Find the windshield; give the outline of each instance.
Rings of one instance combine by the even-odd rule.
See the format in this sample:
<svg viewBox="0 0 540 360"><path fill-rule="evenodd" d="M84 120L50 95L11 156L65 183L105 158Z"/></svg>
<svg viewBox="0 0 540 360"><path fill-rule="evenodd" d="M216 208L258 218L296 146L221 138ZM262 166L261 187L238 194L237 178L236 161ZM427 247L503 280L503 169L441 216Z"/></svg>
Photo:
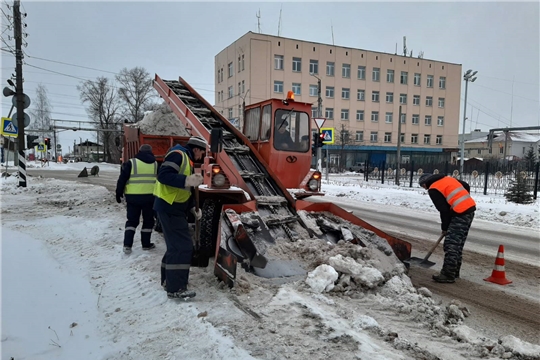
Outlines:
<svg viewBox="0 0 540 360"><path fill-rule="evenodd" d="M299 152L307 152L309 149L309 117L307 113L282 109L278 109L275 113L274 132L274 145L275 149L279 150Z"/></svg>

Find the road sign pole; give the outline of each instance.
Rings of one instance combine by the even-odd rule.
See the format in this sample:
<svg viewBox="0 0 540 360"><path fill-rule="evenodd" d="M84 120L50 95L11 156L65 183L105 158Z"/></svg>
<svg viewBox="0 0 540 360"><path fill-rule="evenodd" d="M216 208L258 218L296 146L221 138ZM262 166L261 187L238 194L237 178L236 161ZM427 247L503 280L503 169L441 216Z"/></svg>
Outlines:
<svg viewBox="0 0 540 360"><path fill-rule="evenodd" d="M22 24L20 8L20 0L15 0L13 7L14 31L15 44L16 54L15 52L16 62L16 99L17 117L16 121L18 128L18 165L19 187L27 187L26 174L25 142L24 131L24 103L25 97L23 91L23 75L22 66L23 62L22 39Z"/></svg>

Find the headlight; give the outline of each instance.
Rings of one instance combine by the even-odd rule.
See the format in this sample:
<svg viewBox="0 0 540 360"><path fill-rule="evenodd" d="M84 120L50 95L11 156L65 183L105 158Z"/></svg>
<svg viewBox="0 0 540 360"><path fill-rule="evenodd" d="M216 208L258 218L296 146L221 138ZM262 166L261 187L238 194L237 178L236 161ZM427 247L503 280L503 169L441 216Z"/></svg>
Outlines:
<svg viewBox="0 0 540 360"><path fill-rule="evenodd" d="M225 176L222 174L215 174L213 178L214 185L219 187L225 185L225 180L226 182Z"/></svg>
<svg viewBox="0 0 540 360"><path fill-rule="evenodd" d="M315 191L318 189L318 181L314 179L312 179L308 182L308 186L310 190Z"/></svg>

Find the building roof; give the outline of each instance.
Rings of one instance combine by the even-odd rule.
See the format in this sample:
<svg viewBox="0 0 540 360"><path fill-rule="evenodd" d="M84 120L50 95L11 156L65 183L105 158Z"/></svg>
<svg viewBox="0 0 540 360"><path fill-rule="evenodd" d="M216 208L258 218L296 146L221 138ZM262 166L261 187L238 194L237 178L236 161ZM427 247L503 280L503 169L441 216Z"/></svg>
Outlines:
<svg viewBox="0 0 540 360"><path fill-rule="evenodd" d="M535 143L540 141L540 133L534 133L516 132L508 131L508 140L514 142L518 142ZM488 136L482 137L466 141L464 142L467 144L481 143L488 142ZM501 132L494 132L493 142L504 142L505 140L504 134L501 130Z"/></svg>
<svg viewBox="0 0 540 360"><path fill-rule="evenodd" d="M404 56L399 53L391 53L372 50L352 47L348 46L343 46L324 43L317 42L313 41L305 40L290 38L279 36L261 33L256 33L252 31L249 31L241 37L248 35L248 34L264 36L283 39L303 42L317 45L321 45L330 46L347 49L351 49L365 51L393 56L397 56L405 58L411 58L423 60L436 62L462 66L462 64L425 58L412 57L408 56Z"/></svg>

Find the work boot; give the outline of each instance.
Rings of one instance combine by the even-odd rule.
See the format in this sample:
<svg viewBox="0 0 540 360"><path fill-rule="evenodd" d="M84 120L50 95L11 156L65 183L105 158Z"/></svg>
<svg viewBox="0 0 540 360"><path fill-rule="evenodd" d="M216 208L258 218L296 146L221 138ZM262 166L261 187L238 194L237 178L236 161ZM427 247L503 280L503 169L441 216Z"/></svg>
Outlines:
<svg viewBox="0 0 540 360"><path fill-rule="evenodd" d="M192 298L196 296L196 293L193 291L185 289L182 289L176 292L169 292L167 293L167 297L170 299L183 299Z"/></svg>
<svg viewBox="0 0 540 360"><path fill-rule="evenodd" d="M131 254L132 250L132 248L127 246L124 246L123 248L123 252L126 254Z"/></svg>
<svg viewBox="0 0 540 360"><path fill-rule="evenodd" d="M150 250L155 248L156 247L154 243L150 243L149 246L145 247L142 247L143 250Z"/></svg>
<svg viewBox="0 0 540 360"><path fill-rule="evenodd" d="M161 286L162 286L163 290L167 291L166 286L166 281L164 281Z"/></svg>
<svg viewBox="0 0 540 360"><path fill-rule="evenodd" d="M441 271L441 273L439 274L434 274L432 277L433 280L439 283L454 283L455 281L455 277L452 276Z"/></svg>

